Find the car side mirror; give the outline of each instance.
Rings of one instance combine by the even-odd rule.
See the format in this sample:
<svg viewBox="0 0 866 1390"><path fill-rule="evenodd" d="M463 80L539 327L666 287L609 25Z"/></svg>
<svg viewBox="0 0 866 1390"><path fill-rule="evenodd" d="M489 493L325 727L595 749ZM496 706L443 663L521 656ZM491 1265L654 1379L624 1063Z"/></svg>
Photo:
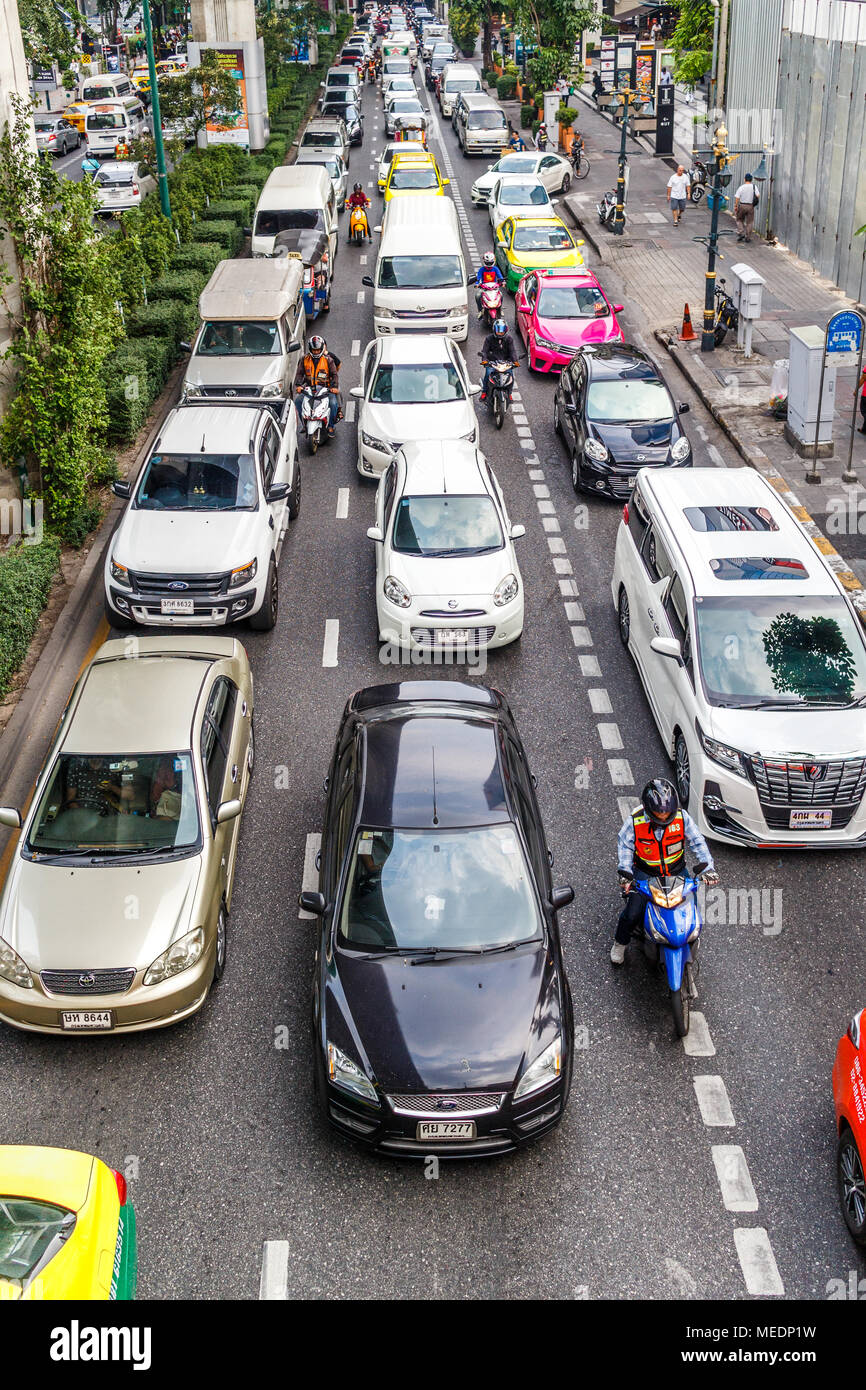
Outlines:
<svg viewBox="0 0 866 1390"><path fill-rule="evenodd" d="M618 314L624 311L624 306L621 304L614 304L613 307L613 312Z"/></svg>
<svg viewBox="0 0 866 1390"><path fill-rule="evenodd" d="M479 394L482 389L480 383L469 383L469 394L472 396Z"/></svg>
<svg viewBox="0 0 866 1390"><path fill-rule="evenodd" d="M679 413L688 413L690 410L690 404L687 402L681 402L678 406Z"/></svg>
<svg viewBox="0 0 866 1390"><path fill-rule="evenodd" d="M266 499L268 503L275 503L283 500L289 495L290 487L288 483L273 484L267 491Z"/></svg>
<svg viewBox="0 0 866 1390"><path fill-rule="evenodd" d="M667 658L675 660L679 662L681 659L681 649L679 644L675 639L665 637L657 636L652 638L650 645L652 651Z"/></svg>
<svg viewBox="0 0 866 1390"><path fill-rule="evenodd" d="M192 344L185 341L181 341L179 345L181 351L186 352L192 352Z"/></svg>
<svg viewBox="0 0 866 1390"><path fill-rule="evenodd" d="M567 413L573 415L577 413L577 405L573 402L564 402L564 407Z"/></svg>
<svg viewBox="0 0 866 1390"><path fill-rule="evenodd" d="M252 236L252 226L248 226L243 228L243 232L244 236Z"/></svg>
<svg viewBox="0 0 866 1390"><path fill-rule="evenodd" d="M446 177L442 179L442 182L443 186L446 185L450 184L450 179Z"/></svg>
<svg viewBox="0 0 866 1390"><path fill-rule="evenodd" d="M20 811L16 808L12 807L0 807L0 825L15 830L20 830L22 826L22 819Z"/></svg>
<svg viewBox="0 0 866 1390"><path fill-rule="evenodd" d="M124 481L115 481L112 485L112 491L118 498L127 499L131 496L131 490L132 486L130 482Z"/></svg>
<svg viewBox="0 0 866 1390"><path fill-rule="evenodd" d="M584 239L578 239L576 243L577 246L580 247L585 246L586 243Z"/></svg>
<svg viewBox="0 0 866 1390"><path fill-rule="evenodd" d="M368 275L362 277L361 283L365 286L370 287L374 287L374 283L372 277Z"/></svg>
<svg viewBox="0 0 866 1390"><path fill-rule="evenodd" d="M362 386L355 386L350 389L349 394L354 397L358 398L362 398L364 393Z"/></svg>
<svg viewBox="0 0 866 1390"><path fill-rule="evenodd" d="M310 913L314 916L321 916L325 913L327 904L324 896L321 892L307 891L303 891L299 894L298 901L299 907L303 910Z"/></svg>
<svg viewBox="0 0 866 1390"><path fill-rule="evenodd" d="M511 526L510 533L510 538L514 540L524 537L526 533L526 527L522 524L515 524Z"/></svg>
<svg viewBox="0 0 866 1390"><path fill-rule="evenodd" d="M384 540L382 529L376 525L367 529L367 538L375 542L380 543Z"/></svg>
<svg viewBox="0 0 866 1390"><path fill-rule="evenodd" d="M301 342L297 340L294 340L289 343L288 350L290 352L298 351L301 350L302 346Z"/></svg>
<svg viewBox="0 0 866 1390"><path fill-rule="evenodd" d="M218 808L216 818L217 824L224 824L236 818L241 814L242 806L240 799L232 799L221 803Z"/></svg>
<svg viewBox="0 0 866 1390"><path fill-rule="evenodd" d="M572 904L575 896L573 887L569 885L564 885L553 890L550 901L552 909L557 912Z"/></svg>

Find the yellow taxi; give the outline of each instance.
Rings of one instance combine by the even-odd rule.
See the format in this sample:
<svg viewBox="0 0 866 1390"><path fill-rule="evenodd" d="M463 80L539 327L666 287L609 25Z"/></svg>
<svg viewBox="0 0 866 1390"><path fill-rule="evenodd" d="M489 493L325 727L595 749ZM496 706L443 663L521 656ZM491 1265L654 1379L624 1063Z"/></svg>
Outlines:
<svg viewBox="0 0 866 1390"><path fill-rule="evenodd" d="M160 76L181 74L186 71L188 66L186 61L176 57L171 57L157 62L156 67L157 75Z"/></svg>
<svg viewBox="0 0 866 1390"><path fill-rule="evenodd" d="M63 118L75 126L81 135L86 134L85 125L86 117L90 108L89 103L83 102L73 102L63 111Z"/></svg>
<svg viewBox="0 0 866 1390"><path fill-rule="evenodd" d="M420 192L427 194L442 195L449 182L448 178L442 178L434 155L414 152L410 154L394 154L384 186L384 202L389 202L393 197L409 195Z"/></svg>
<svg viewBox="0 0 866 1390"><path fill-rule="evenodd" d="M150 94L151 88L149 70L147 69L133 71L131 78L132 83L136 90L146 96Z"/></svg>
<svg viewBox="0 0 866 1390"><path fill-rule="evenodd" d="M135 1296L137 1269L136 1225L124 1177L90 1154L65 1149L22 1145L0 1145L0 1301L87 1300L129 1300Z"/></svg>
<svg viewBox="0 0 866 1390"><path fill-rule="evenodd" d="M514 293L522 277L531 271L556 267L581 268L584 264L584 258L579 248L585 244L582 240L576 240L561 219L554 216L540 217L517 217L511 216L497 226L494 236L494 251L496 262L505 279L508 290Z"/></svg>

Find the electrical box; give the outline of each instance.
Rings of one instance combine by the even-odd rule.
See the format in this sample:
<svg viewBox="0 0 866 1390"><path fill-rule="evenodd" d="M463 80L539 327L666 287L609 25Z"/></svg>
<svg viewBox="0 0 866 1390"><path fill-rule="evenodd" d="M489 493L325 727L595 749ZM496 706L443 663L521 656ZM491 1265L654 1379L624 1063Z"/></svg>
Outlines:
<svg viewBox="0 0 866 1390"><path fill-rule="evenodd" d="M746 263L738 263L731 266L730 273L733 282L732 297L741 317L754 320L761 318L762 298L762 289L766 281L761 275Z"/></svg>
<svg viewBox="0 0 866 1390"><path fill-rule="evenodd" d="M836 366L830 361L824 371L822 388L822 368L824 356L825 330L817 326L810 325L790 329L788 404L787 424L791 433L801 445L812 446L815 441L820 397L820 423L818 429L818 444L832 445L832 424L835 405Z"/></svg>

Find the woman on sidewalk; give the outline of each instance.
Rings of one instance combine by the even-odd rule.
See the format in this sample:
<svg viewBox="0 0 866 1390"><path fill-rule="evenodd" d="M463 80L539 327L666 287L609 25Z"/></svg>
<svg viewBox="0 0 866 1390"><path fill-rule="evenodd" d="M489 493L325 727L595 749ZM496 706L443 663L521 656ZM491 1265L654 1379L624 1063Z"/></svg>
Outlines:
<svg viewBox="0 0 866 1390"><path fill-rule="evenodd" d="M854 394L860 393L860 410L862 422L859 432L866 435L866 365L864 365L859 383L854 389Z"/></svg>

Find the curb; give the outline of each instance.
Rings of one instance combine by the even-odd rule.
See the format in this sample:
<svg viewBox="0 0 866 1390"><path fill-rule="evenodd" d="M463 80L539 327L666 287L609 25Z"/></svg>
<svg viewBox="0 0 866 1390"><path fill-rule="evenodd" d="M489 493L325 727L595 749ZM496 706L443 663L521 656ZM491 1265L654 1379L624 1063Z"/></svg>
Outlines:
<svg viewBox="0 0 866 1390"><path fill-rule="evenodd" d="M701 362L695 361L692 354L680 352L677 344L668 331L656 329L653 336L665 349L747 465L762 473L800 521L815 547L825 559L849 597L862 622L866 627L866 589L822 531L765 452L742 434L734 420L714 402L710 384L715 387L715 380Z"/></svg>
<svg viewBox="0 0 866 1390"><path fill-rule="evenodd" d="M567 194L562 200L572 221L598 257L602 264L606 266L611 266L613 262L607 246L603 240L599 238L595 228L590 229L583 213L577 211L573 204L571 196ZM630 245L624 237L621 241L621 245Z"/></svg>

